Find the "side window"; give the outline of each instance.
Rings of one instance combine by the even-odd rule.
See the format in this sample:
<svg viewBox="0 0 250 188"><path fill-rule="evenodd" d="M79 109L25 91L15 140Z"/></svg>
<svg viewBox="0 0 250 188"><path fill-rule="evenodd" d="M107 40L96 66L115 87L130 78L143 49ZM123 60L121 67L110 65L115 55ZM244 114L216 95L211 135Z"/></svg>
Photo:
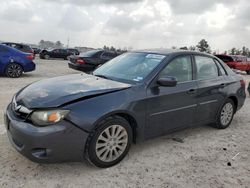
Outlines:
<svg viewBox="0 0 250 188"><path fill-rule="evenodd" d="M212 58L201 56L195 56L195 60L197 69L197 79L200 80L207 79L211 79L219 76L219 74L218 69L215 63Z"/></svg>
<svg viewBox="0 0 250 188"><path fill-rule="evenodd" d="M227 75L226 71L225 70L221 64L220 62L215 59L214 60L219 68L219 70L222 76Z"/></svg>
<svg viewBox="0 0 250 188"><path fill-rule="evenodd" d="M67 52L68 51L64 49L60 49L60 53L66 54Z"/></svg>
<svg viewBox="0 0 250 188"><path fill-rule="evenodd" d="M164 77L171 76L176 78L178 82L182 82L191 81L192 79L192 66L191 57L189 56L184 56L182 57L178 57L172 61L164 68L160 74L160 77Z"/></svg>
<svg viewBox="0 0 250 188"><path fill-rule="evenodd" d="M99 58L100 56L103 52L104 51L98 51L100 52L97 52L91 56L94 58Z"/></svg>

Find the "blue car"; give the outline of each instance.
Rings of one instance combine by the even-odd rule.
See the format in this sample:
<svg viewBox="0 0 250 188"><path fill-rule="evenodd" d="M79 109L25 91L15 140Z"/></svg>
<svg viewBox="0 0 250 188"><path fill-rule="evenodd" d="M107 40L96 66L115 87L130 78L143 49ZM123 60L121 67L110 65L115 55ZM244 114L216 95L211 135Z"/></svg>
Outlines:
<svg viewBox="0 0 250 188"><path fill-rule="evenodd" d="M16 78L20 77L23 73L24 72L30 72L34 70L35 70L35 64L33 61L33 54L22 52L20 51L3 44L0 44L0 74L6 75L8 77L12 78Z"/></svg>

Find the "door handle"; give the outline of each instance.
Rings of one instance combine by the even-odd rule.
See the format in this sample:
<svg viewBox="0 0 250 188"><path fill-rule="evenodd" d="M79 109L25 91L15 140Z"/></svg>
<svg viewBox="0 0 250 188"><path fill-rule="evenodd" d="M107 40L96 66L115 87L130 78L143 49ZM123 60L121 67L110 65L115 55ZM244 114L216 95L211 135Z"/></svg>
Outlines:
<svg viewBox="0 0 250 188"><path fill-rule="evenodd" d="M223 83L219 85L221 86L219 87L223 88L227 85L224 83Z"/></svg>
<svg viewBox="0 0 250 188"><path fill-rule="evenodd" d="M195 89L191 89L187 91L187 94L194 94L198 91Z"/></svg>

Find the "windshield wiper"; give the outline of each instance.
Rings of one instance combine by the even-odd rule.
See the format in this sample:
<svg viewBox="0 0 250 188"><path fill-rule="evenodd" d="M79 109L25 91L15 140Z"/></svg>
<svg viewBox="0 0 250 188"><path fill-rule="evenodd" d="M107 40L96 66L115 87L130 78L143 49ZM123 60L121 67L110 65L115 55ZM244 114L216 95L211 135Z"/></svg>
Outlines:
<svg viewBox="0 0 250 188"><path fill-rule="evenodd" d="M96 74L97 75L93 75L95 76L106 79L110 79L111 80L110 78L104 75Z"/></svg>

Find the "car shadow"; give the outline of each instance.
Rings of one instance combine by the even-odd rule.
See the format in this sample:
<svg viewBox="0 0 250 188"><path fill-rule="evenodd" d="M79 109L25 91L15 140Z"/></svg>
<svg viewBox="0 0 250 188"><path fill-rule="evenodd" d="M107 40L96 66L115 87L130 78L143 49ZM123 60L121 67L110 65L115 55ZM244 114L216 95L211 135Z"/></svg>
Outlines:
<svg viewBox="0 0 250 188"><path fill-rule="evenodd" d="M200 137L205 137L202 135L208 135L205 133L209 133L214 134L212 133L218 130L209 126L200 126L198 127L188 128L181 131L176 132L152 139L136 144L132 144L132 145L128 154L123 160L120 164L116 165L117 166L122 165L126 165L126 163L130 163L130 159L132 158L136 158L142 154L143 153L147 153L153 149L158 147L161 148L162 146L166 147L170 147L178 145L185 145L189 144L189 137L195 137L196 139ZM90 164L86 161L80 162L68 162L48 164L40 164L32 162L27 159L15 151L15 154L18 155L18 160L23 162L20 163L24 165L24 162L29 165L36 166L36 168L40 168L44 170L41 171L53 171L53 169L59 169L63 171L66 170L65 173L70 173L69 168L73 170L77 170L75 169L82 170L93 171L100 170L100 168L95 167ZM110 168L114 168L116 167L112 167Z"/></svg>

